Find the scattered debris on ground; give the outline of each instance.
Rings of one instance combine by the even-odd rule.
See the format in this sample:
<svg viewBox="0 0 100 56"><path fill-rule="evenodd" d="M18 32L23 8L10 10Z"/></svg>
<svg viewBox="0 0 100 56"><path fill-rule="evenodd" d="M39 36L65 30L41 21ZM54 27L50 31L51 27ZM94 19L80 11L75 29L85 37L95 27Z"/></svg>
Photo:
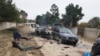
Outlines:
<svg viewBox="0 0 100 56"><path fill-rule="evenodd" d="M14 48L12 45L13 37L12 39L13 35L12 37L12 32L8 32L5 31L1 33L0 31L0 56L82 56L84 52L89 52L91 48L92 45L89 43L85 41L84 42L81 38L76 47L70 46L72 45L68 45L60 44L58 45L56 41L52 40L48 40L44 38L39 37L41 36L28 35L28 37L31 36L31 38L32 39L28 40L21 39L21 42L18 43L25 45L23 46L30 46L28 47L32 46L39 47L37 49L33 50L26 51L22 51L17 48ZM26 32L27 33L31 32L30 27L28 27L24 26L26 27L21 27L20 29L21 33L25 33L23 34L25 38L27 36Z"/></svg>

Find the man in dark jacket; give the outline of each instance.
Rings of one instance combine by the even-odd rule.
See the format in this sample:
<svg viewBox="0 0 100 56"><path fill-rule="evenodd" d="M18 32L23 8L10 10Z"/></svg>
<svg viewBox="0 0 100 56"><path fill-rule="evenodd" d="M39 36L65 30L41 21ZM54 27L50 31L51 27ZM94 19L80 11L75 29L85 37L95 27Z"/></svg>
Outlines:
<svg viewBox="0 0 100 56"><path fill-rule="evenodd" d="M20 41L18 40L22 37L21 36L18 31L17 29L14 33L13 31L13 37L15 41Z"/></svg>
<svg viewBox="0 0 100 56"><path fill-rule="evenodd" d="M91 56L97 56L98 55L99 56L100 54L100 33L95 41L94 45L92 47L91 52Z"/></svg>

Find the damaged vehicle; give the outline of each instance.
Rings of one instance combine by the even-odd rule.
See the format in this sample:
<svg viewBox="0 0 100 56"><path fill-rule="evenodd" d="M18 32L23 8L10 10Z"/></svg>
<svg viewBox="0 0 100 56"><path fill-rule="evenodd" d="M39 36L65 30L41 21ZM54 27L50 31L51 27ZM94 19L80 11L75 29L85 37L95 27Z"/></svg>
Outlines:
<svg viewBox="0 0 100 56"><path fill-rule="evenodd" d="M45 26L38 26L40 27L36 27L35 31L37 35L41 35L44 30L45 30Z"/></svg>
<svg viewBox="0 0 100 56"><path fill-rule="evenodd" d="M36 33L37 34L42 36L46 36L44 37L48 36L48 38L51 34L51 27L47 26L39 26L41 27L37 27L35 31Z"/></svg>
<svg viewBox="0 0 100 56"><path fill-rule="evenodd" d="M70 29L63 27L58 27L54 29L52 33L53 37L53 39L57 40L59 44L60 43L64 43L69 44L76 46L76 45L78 41L78 39L76 35L72 33Z"/></svg>

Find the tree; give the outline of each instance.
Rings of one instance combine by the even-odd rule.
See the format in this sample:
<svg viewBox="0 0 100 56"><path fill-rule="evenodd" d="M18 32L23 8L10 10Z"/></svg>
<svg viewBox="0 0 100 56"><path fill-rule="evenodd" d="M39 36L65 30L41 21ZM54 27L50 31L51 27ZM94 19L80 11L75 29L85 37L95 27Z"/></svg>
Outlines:
<svg viewBox="0 0 100 56"><path fill-rule="evenodd" d="M59 15L59 10L57 5L55 4L54 3L51 7L50 11L52 12L52 15L58 17Z"/></svg>
<svg viewBox="0 0 100 56"><path fill-rule="evenodd" d="M24 19L22 18L18 18L17 20L16 18L16 23L24 23Z"/></svg>
<svg viewBox="0 0 100 56"><path fill-rule="evenodd" d="M98 17L93 17L93 18L89 20L88 25L88 27L93 28L100 28L100 18Z"/></svg>
<svg viewBox="0 0 100 56"><path fill-rule="evenodd" d="M47 24L51 24L53 22L51 18L52 14L51 13L47 11L46 14L46 22Z"/></svg>
<svg viewBox="0 0 100 56"><path fill-rule="evenodd" d="M21 9L20 14L22 16L22 20L23 18L25 23L27 21L27 17L28 15L23 9L22 11Z"/></svg>
<svg viewBox="0 0 100 56"><path fill-rule="evenodd" d="M51 7L50 12L51 10L52 14L50 18L49 17L49 21L51 21L51 25L53 23L58 23L59 21L59 9L57 5L55 4L54 3Z"/></svg>
<svg viewBox="0 0 100 56"><path fill-rule="evenodd" d="M30 23L36 22L35 21L35 20L30 19L26 20Z"/></svg>
<svg viewBox="0 0 100 56"><path fill-rule="evenodd" d="M47 25L45 24L49 25L48 24L58 23L60 19L59 18L59 10L57 5L55 4L54 3L51 7L50 11L53 13L51 13L47 11L45 15L44 13L41 17L39 14L36 18L36 23L39 24L45 25L43 24Z"/></svg>
<svg viewBox="0 0 100 56"><path fill-rule="evenodd" d="M65 16L64 13L62 16L64 20L65 25L67 25L71 27L73 27L77 26L77 22L82 19L82 18L84 15L82 12L82 7L79 7L79 5L73 6L75 5L71 3L72 4L68 4L70 5L66 6L65 10L66 10Z"/></svg>
<svg viewBox="0 0 100 56"><path fill-rule="evenodd" d="M16 21L19 17L19 12L15 5L15 4L12 3L12 0L0 0L0 22L6 22L10 21L8 22Z"/></svg>
<svg viewBox="0 0 100 56"><path fill-rule="evenodd" d="M41 22L42 16L38 15L37 14L36 20L36 24L41 24Z"/></svg>

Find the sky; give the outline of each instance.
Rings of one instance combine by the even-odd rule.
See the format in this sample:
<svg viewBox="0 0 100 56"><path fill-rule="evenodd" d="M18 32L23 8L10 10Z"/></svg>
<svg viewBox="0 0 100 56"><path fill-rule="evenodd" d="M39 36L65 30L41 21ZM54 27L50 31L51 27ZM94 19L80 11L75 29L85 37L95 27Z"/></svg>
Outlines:
<svg viewBox="0 0 100 56"><path fill-rule="evenodd" d="M37 15L41 15L46 13L48 10L50 13L50 9L52 4L56 4L59 8L60 18L61 16L61 15L65 13L65 10L66 6L67 6L71 3L75 4L74 5L78 4L81 8L82 6L83 11L82 9L82 13L84 13L84 17L82 18L83 19L78 22L87 22L92 18L96 16L100 17L100 0L13 0L13 1L16 5L16 7L27 12L28 14L28 19L35 19Z"/></svg>

